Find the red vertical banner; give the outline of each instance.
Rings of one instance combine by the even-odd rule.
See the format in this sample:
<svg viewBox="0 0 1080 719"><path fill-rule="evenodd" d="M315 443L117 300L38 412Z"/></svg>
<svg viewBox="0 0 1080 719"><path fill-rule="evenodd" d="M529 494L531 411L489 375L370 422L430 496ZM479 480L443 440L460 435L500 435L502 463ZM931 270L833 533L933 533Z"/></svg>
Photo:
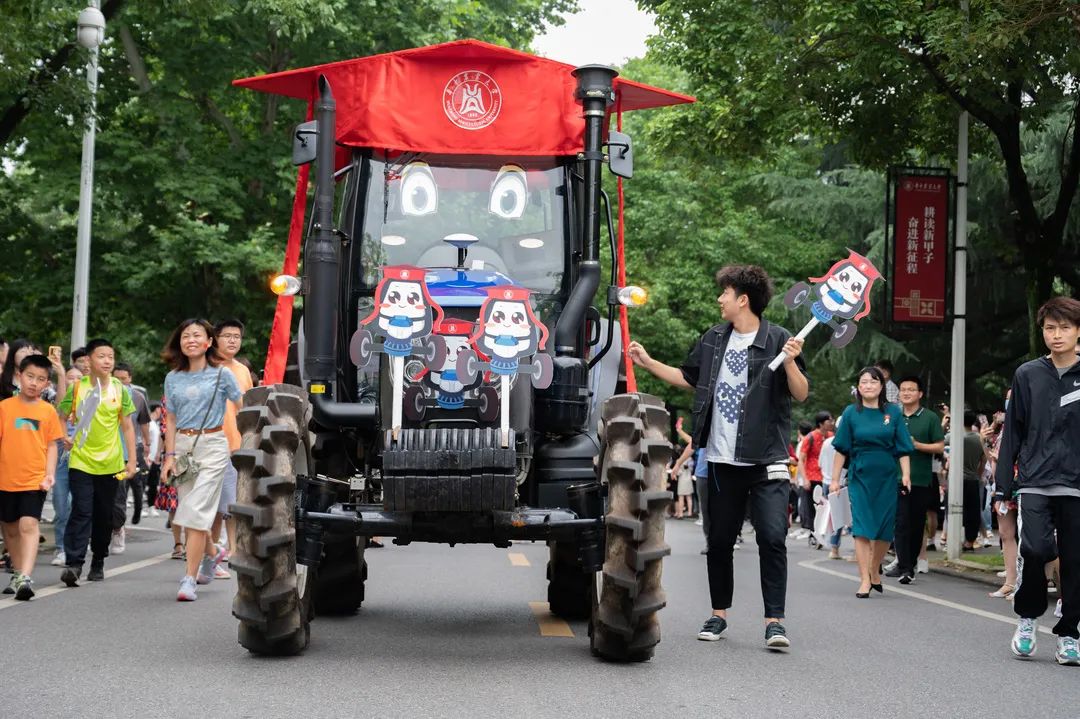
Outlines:
<svg viewBox="0 0 1080 719"><path fill-rule="evenodd" d="M896 180L894 241L892 251L893 274L891 285L892 318L893 322L937 325L944 324L946 317L946 296L948 261L950 183L948 176L899 173Z"/></svg>

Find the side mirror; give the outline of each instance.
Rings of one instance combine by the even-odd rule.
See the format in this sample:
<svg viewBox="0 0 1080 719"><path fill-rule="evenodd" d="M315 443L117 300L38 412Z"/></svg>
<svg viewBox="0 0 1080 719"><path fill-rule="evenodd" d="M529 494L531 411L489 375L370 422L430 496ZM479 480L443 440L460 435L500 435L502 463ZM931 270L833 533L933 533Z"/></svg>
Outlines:
<svg viewBox="0 0 1080 719"><path fill-rule="evenodd" d="M633 175L633 153L631 137L627 134L615 131L610 131L608 143L609 155L609 168L613 174L626 179L631 179Z"/></svg>
<svg viewBox="0 0 1080 719"><path fill-rule="evenodd" d="M316 157L316 138L318 134L317 122L313 120L297 125L294 131L292 159L294 165L298 166L312 162Z"/></svg>

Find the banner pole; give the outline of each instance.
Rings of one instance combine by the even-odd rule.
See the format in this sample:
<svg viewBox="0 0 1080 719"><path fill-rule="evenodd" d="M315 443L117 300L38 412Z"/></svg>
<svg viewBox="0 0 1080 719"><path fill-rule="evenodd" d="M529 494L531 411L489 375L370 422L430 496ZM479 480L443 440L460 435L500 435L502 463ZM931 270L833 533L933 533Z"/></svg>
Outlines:
<svg viewBox="0 0 1080 719"><path fill-rule="evenodd" d="M946 527L948 537L947 556L948 561L957 561L960 557L963 538L963 472L964 452L963 441L965 429L963 420L965 401L966 322L967 228L968 156L968 113L964 111L960 113L958 134L956 218L954 312L952 350L950 409L951 418L948 487L948 511ZM967 11L967 0L961 4Z"/></svg>

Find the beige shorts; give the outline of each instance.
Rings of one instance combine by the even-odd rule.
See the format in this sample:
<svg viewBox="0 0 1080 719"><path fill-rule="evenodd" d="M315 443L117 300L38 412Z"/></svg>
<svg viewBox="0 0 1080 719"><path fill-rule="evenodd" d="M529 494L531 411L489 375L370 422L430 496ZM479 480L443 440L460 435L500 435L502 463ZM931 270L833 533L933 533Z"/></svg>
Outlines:
<svg viewBox="0 0 1080 719"><path fill-rule="evenodd" d="M194 449L194 457L201 471L195 480L178 485L177 490L178 506L173 523L183 527L206 531L211 529L219 504L226 470L230 462L230 454L227 439L223 432L202 435ZM190 452L196 437L177 434L175 448L178 455Z"/></svg>

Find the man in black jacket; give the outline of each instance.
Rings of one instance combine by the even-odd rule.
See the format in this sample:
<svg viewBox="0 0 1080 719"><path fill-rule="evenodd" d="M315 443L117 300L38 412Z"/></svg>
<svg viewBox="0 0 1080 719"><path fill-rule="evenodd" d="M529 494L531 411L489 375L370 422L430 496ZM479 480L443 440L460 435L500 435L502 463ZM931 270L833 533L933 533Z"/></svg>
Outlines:
<svg viewBox="0 0 1080 719"><path fill-rule="evenodd" d="M733 547L744 520L748 500L758 546L766 629L766 645L773 650L791 646L783 624L787 576L786 548L787 514L790 474L788 470L792 398L803 402L810 392L801 353L803 342L761 317L773 293L772 281L761 267L740 265L721 268L716 279L722 293L718 298L724 323L710 328L699 339L680 368L666 365L650 357L641 343L631 342L628 349L633 362L671 385L694 390L694 447L704 448L709 472L704 500L708 531L708 574L713 612L698 635L699 640L716 641L724 630L733 592ZM786 356L782 369L774 373L767 366L782 351Z"/></svg>
<svg viewBox="0 0 1080 719"><path fill-rule="evenodd" d="M1080 498L1080 364L1077 360L1077 346L1080 335L1080 301L1059 296L1042 305L1037 316L1050 354L1022 365L1015 373L998 458L995 495L999 512L1007 512L1014 496L1019 509L1018 532L1017 588L1014 597L1014 608L1020 619L1010 647L1016 656L1028 658L1036 651L1037 619L1046 611L1048 603L1044 566L1059 556L1063 615L1052 631L1058 636L1056 657L1059 664L1080 665Z"/></svg>

